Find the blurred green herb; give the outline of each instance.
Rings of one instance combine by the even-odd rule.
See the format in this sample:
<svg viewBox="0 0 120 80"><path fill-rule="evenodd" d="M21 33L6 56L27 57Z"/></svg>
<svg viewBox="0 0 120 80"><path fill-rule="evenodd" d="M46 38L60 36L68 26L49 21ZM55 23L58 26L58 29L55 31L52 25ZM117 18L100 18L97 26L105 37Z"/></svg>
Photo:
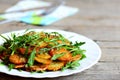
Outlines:
<svg viewBox="0 0 120 80"><path fill-rule="evenodd" d="M34 64L34 60L36 52L35 47L34 49L30 55L28 59L28 63L27 61L28 66L32 66Z"/></svg>
<svg viewBox="0 0 120 80"><path fill-rule="evenodd" d="M79 66L80 66L79 60L75 60L77 61L69 62L62 68L62 72L63 71L69 68L74 69Z"/></svg>
<svg viewBox="0 0 120 80"><path fill-rule="evenodd" d="M64 55L66 53L63 53L59 54L54 54L52 58L51 59L51 60L55 60Z"/></svg>
<svg viewBox="0 0 120 80"><path fill-rule="evenodd" d="M8 66L9 68L9 70L10 72L12 68L13 69L15 65L13 64L9 64Z"/></svg>

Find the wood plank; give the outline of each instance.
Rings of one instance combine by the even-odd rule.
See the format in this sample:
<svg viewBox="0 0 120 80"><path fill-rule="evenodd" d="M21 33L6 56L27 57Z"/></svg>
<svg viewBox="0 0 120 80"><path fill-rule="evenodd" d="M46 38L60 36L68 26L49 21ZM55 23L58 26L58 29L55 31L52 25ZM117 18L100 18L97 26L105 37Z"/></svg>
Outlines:
<svg viewBox="0 0 120 80"><path fill-rule="evenodd" d="M14 23L6 24L2 25L0 31L0 33L7 32L9 31L22 29L29 28L50 28L61 29L74 32L81 34L94 40L109 41L120 41L120 36L116 34L120 34L120 31L119 26L83 26L81 25L77 26L79 25L75 26L77 25L72 26L71 22L70 25L69 22L66 22L66 25L59 24L55 25L40 27L31 25L27 25L23 23L22 24L20 23L12 22ZM9 27L10 27L9 29L5 29ZM68 23L69 25L67 25ZM104 33L106 34L103 34Z"/></svg>
<svg viewBox="0 0 120 80"><path fill-rule="evenodd" d="M102 48L115 49L120 49L120 42L118 41L113 41L115 40L111 41L113 40L109 41L97 41L96 43Z"/></svg>
<svg viewBox="0 0 120 80"><path fill-rule="evenodd" d="M99 40L114 41L120 41L120 36L116 34L120 34L120 30L118 26L108 26L110 27L106 26L83 26L79 25L81 26L68 26L67 29L68 31L72 31L86 36L94 40Z"/></svg>

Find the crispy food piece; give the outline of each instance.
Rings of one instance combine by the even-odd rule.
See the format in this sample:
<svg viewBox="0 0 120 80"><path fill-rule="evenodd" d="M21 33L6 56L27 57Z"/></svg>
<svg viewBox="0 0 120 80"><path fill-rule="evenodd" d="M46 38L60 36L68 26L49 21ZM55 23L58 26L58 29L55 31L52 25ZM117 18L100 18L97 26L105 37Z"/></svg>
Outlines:
<svg viewBox="0 0 120 80"><path fill-rule="evenodd" d="M46 59L50 59L52 57L47 53L42 53L40 54L36 54L36 57Z"/></svg>
<svg viewBox="0 0 120 80"><path fill-rule="evenodd" d="M57 40L57 43L62 44L70 45L70 42L66 41ZM57 45L53 42L49 42L48 44L53 45Z"/></svg>
<svg viewBox="0 0 120 80"><path fill-rule="evenodd" d="M26 48L20 48L18 49L19 53L20 53L24 55L26 51ZM30 46L32 47L28 48L27 54L30 54L33 50L35 46ZM46 46L47 45L40 45L40 46L36 48L36 52L38 53L40 49Z"/></svg>
<svg viewBox="0 0 120 80"><path fill-rule="evenodd" d="M46 42L42 42L39 46L39 48L43 48L47 46L48 44Z"/></svg>
<svg viewBox="0 0 120 80"><path fill-rule="evenodd" d="M64 41L64 42L60 40L56 41L60 44L65 43L66 45L70 45L70 42L67 40Z"/></svg>
<svg viewBox="0 0 120 80"><path fill-rule="evenodd" d="M9 59L11 63L18 64L23 64L27 62L26 58L22 56L17 54L12 54L14 55L10 55Z"/></svg>
<svg viewBox="0 0 120 80"><path fill-rule="evenodd" d="M56 62L58 61L54 62L56 61L53 62L49 65L48 66L47 70L54 71L60 70L64 65L64 62Z"/></svg>
<svg viewBox="0 0 120 80"><path fill-rule="evenodd" d="M41 58L37 57L35 57L35 61L36 61L43 64L50 64L52 61L48 59Z"/></svg>
<svg viewBox="0 0 120 80"><path fill-rule="evenodd" d="M39 36L40 34L40 38L45 38L46 36L44 32L40 32Z"/></svg>
<svg viewBox="0 0 120 80"><path fill-rule="evenodd" d="M21 64L19 65L15 65L14 68L19 69L20 68L24 68L25 66L25 64Z"/></svg>
<svg viewBox="0 0 120 80"><path fill-rule="evenodd" d="M64 53L64 55L58 58L58 60L63 61L70 61L72 58L72 56L70 52L64 48L62 48L58 50L56 49L54 49L50 50L50 55L52 56L56 54L60 54Z"/></svg>
<svg viewBox="0 0 120 80"><path fill-rule="evenodd" d="M21 54L25 54L26 48L19 48L18 50ZM28 53L26 54L30 54L33 50L32 46L31 48L28 49Z"/></svg>
<svg viewBox="0 0 120 80"><path fill-rule="evenodd" d="M40 64L36 64L38 65L34 65L29 68L31 72L32 71L43 71L47 69L48 67L48 65Z"/></svg>
<svg viewBox="0 0 120 80"><path fill-rule="evenodd" d="M27 49L24 48L19 48L18 50L21 54L25 54L25 50Z"/></svg>
<svg viewBox="0 0 120 80"><path fill-rule="evenodd" d="M4 53L0 53L0 59L4 60L5 58L10 56L11 55L6 53L8 52L2 52Z"/></svg>
<svg viewBox="0 0 120 80"><path fill-rule="evenodd" d="M80 60L80 59L82 56L80 54L72 57L72 61Z"/></svg>

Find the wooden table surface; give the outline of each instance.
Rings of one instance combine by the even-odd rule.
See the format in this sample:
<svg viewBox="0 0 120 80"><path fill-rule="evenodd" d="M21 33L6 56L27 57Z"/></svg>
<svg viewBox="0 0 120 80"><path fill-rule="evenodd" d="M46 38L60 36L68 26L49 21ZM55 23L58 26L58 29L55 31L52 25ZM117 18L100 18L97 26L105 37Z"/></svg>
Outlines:
<svg viewBox="0 0 120 80"><path fill-rule="evenodd" d="M51 25L42 27L40 26L29 25L24 23L16 22L14 22L3 24L0 25L0 33L4 33L9 31L18 30L29 28L37 28L41 29L42 28L59 29L75 32L83 35L94 40L100 46L102 50L102 56L98 63L92 67L80 73L64 77L53 78L49 79L50 78L39 79L29 78L25 78L14 76L9 75L2 73L0 73L0 80L120 80L120 0L68 0L67 3L67 5L80 8L79 9L79 12L76 14L70 17L68 17ZM0 12L4 11L6 9L11 6L15 4L18 0L0 0Z"/></svg>

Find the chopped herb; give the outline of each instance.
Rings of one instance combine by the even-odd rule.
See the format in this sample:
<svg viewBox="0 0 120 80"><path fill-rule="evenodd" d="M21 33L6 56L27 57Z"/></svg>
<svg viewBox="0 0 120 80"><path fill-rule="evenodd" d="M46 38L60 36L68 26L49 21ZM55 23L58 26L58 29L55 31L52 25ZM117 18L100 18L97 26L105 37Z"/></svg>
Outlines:
<svg viewBox="0 0 120 80"><path fill-rule="evenodd" d="M22 70L20 69L17 70L20 72L22 72Z"/></svg>
<svg viewBox="0 0 120 80"><path fill-rule="evenodd" d="M84 42L79 42L79 44L76 40L76 44L75 42L74 46L78 47L86 43Z"/></svg>
<svg viewBox="0 0 120 80"><path fill-rule="evenodd" d="M3 46L0 46L0 52L4 51L5 50L7 49Z"/></svg>
<svg viewBox="0 0 120 80"><path fill-rule="evenodd" d="M66 53L60 53L62 54L57 54L53 55L53 58L52 56L51 60L55 60L64 55Z"/></svg>
<svg viewBox="0 0 120 80"><path fill-rule="evenodd" d="M50 49L55 48L56 48L64 46L66 44L60 44L55 46L54 46Z"/></svg>
<svg viewBox="0 0 120 80"><path fill-rule="evenodd" d="M28 28L23 32L25 33L31 29L29 28Z"/></svg>
<svg viewBox="0 0 120 80"><path fill-rule="evenodd" d="M9 39L8 39L2 35L0 33L0 36L8 42L9 42Z"/></svg>
<svg viewBox="0 0 120 80"><path fill-rule="evenodd" d="M15 65L13 64L9 64L8 67L9 67L9 71L14 68Z"/></svg>
<svg viewBox="0 0 120 80"><path fill-rule="evenodd" d="M28 46L27 45L24 55L25 53L25 57L27 57L28 51L30 47Z"/></svg>
<svg viewBox="0 0 120 80"><path fill-rule="evenodd" d="M79 54L83 54L85 51L86 50L82 50L78 49L78 50L72 52L72 56L75 56Z"/></svg>
<svg viewBox="0 0 120 80"><path fill-rule="evenodd" d="M0 62L0 65L5 65L5 63L4 62Z"/></svg>
<svg viewBox="0 0 120 80"><path fill-rule="evenodd" d="M75 60L77 61L69 62L62 68L62 72L63 71L69 68L74 69L79 66L80 66L79 60Z"/></svg>
<svg viewBox="0 0 120 80"><path fill-rule="evenodd" d="M13 40L17 37L16 36L15 33L11 33L11 36Z"/></svg>
<svg viewBox="0 0 120 80"><path fill-rule="evenodd" d="M51 49L49 48L41 48L39 52L40 53L44 53L49 51Z"/></svg>
<svg viewBox="0 0 120 80"><path fill-rule="evenodd" d="M28 60L27 64L28 62L28 66L32 66L34 63L35 53L36 55L36 50L34 49L30 55L28 59Z"/></svg>
<svg viewBox="0 0 120 80"><path fill-rule="evenodd" d="M84 54L82 54L82 56L80 60L84 59L85 57L86 59L86 55Z"/></svg>

